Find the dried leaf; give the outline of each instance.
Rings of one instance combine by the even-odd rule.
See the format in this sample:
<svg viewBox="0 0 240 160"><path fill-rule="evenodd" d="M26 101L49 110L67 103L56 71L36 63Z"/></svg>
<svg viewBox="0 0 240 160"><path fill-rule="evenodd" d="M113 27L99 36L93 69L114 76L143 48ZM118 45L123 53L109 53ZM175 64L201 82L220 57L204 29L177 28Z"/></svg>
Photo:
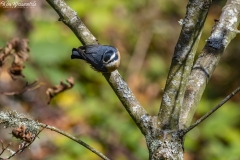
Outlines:
<svg viewBox="0 0 240 160"><path fill-rule="evenodd" d="M47 89L46 93L48 97L48 105L53 97L54 98L57 94L58 94L73 87L74 83L74 78L72 77L69 78L65 80L69 83L65 83L61 81L60 80L60 84Z"/></svg>
<svg viewBox="0 0 240 160"><path fill-rule="evenodd" d="M22 72L22 70L26 67L24 65L20 64L12 63L12 65L10 69L9 68L9 72L13 80L16 80L17 76L20 76L24 78L25 77Z"/></svg>
<svg viewBox="0 0 240 160"><path fill-rule="evenodd" d="M32 142L34 138L34 134L30 133L32 132L26 131L26 128L23 124L22 126L14 128L12 131L12 135L17 138L22 140L28 143L31 143Z"/></svg>
<svg viewBox="0 0 240 160"><path fill-rule="evenodd" d="M14 59L9 69L9 73L13 79L14 80L19 76L24 77L23 73L22 75L22 71L24 68L24 63L28 58L29 47L28 46L28 41L29 40L25 39L14 38L14 39L7 43L6 47L3 50L1 47L0 52L0 67L2 67L3 66L5 61L8 56L12 56Z"/></svg>
<svg viewBox="0 0 240 160"><path fill-rule="evenodd" d="M3 142L1 141L2 146L2 150L0 154L0 156L4 153L6 149L7 150L10 151L11 155L6 158L7 159L9 159L15 156L20 153L22 153L25 149L29 148L29 147L38 136L47 126L47 125L40 130L35 134L29 131L27 131L26 127L23 125L19 126L21 127L17 127L12 130L12 135L17 138L22 140L24 142L20 144L18 150L14 151L8 148L11 144L10 142L6 147L3 146ZM0 157L0 159L0 160L4 160L6 159Z"/></svg>

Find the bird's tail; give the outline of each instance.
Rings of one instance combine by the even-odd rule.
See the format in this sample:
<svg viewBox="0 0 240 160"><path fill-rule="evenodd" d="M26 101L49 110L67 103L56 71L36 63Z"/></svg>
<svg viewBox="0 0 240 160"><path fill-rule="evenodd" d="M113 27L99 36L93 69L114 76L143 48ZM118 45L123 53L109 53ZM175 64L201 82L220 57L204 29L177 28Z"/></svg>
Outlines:
<svg viewBox="0 0 240 160"><path fill-rule="evenodd" d="M82 55L80 54L82 53L79 53L78 49L74 48L73 47L72 52L71 59L83 59Z"/></svg>

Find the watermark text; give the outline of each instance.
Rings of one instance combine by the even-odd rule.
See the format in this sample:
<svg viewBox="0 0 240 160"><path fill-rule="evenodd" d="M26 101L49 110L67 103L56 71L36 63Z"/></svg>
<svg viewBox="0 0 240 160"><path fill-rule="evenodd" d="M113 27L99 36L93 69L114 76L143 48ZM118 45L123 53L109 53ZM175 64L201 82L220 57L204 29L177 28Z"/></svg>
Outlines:
<svg viewBox="0 0 240 160"><path fill-rule="evenodd" d="M0 7L5 8L32 8L36 6L36 1L24 2L18 2L16 1L10 2L6 0L4 0L0 2Z"/></svg>

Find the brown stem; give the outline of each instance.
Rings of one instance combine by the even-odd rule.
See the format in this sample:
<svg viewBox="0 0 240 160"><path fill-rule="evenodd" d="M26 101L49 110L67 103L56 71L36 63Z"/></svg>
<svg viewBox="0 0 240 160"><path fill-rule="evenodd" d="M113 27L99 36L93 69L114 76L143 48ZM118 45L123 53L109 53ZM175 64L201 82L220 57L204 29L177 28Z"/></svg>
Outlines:
<svg viewBox="0 0 240 160"><path fill-rule="evenodd" d="M189 127L183 130L183 135L184 135L191 130L197 126L201 123L212 114L216 111L222 106L237 93L240 91L240 87L238 87L238 88L234 90L231 94L226 97L216 106L210 111L203 116L199 119L193 124Z"/></svg>

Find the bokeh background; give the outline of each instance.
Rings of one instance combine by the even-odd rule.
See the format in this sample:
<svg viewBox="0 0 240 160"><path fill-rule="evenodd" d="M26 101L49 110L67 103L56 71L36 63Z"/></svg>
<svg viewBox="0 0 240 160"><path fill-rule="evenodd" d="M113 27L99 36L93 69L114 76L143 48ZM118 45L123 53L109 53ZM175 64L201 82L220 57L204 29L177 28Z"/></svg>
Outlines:
<svg viewBox="0 0 240 160"><path fill-rule="evenodd" d="M24 74L25 78L13 81L0 72L0 91L16 90L25 81L32 82L37 79L45 84L39 88L16 96L0 95L0 104L1 110L15 110L28 116L40 122L55 126L77 137L107 155L110 159L119 160L148 160L148 152L144 138L102 75L94 71L84 61L70 60L71 49L81 45L71 30L58 20L58 16L46 1L36 1L36 8L0 8L0 46L4 47L7 42L16 37L29 39L30 57L25 64ZM98 0L66 0L67 4L72 7L101 44L113 45L121 51L121 64L119 71L140 102L151 115L157 115L161 101L162 94L175 45L181 30L178 21L184 17L188 0L182 0L180 4L178 0ZM185 160L240 160L240 94L238 94L214 114L186 136L185 145ZM194 118L194 122L212 108L240 84L239 60L240 56L239 36L237 36L225 52L207 87ZM44 130L28 150L12 159L37 160L96 160L101 159L73 141L53 132ZM214 0L206 21L197 53L202 49L214 23L214 19L218 19L225 1L221 0ZM75 85L72 89L62 93L53 99L48 106L45 89L55 85L71 76L75 77ZM12 142L11 149L16 149L20 141L10 135L11 130L5 130L1 125L0 138L5 144Z"/></svg>

